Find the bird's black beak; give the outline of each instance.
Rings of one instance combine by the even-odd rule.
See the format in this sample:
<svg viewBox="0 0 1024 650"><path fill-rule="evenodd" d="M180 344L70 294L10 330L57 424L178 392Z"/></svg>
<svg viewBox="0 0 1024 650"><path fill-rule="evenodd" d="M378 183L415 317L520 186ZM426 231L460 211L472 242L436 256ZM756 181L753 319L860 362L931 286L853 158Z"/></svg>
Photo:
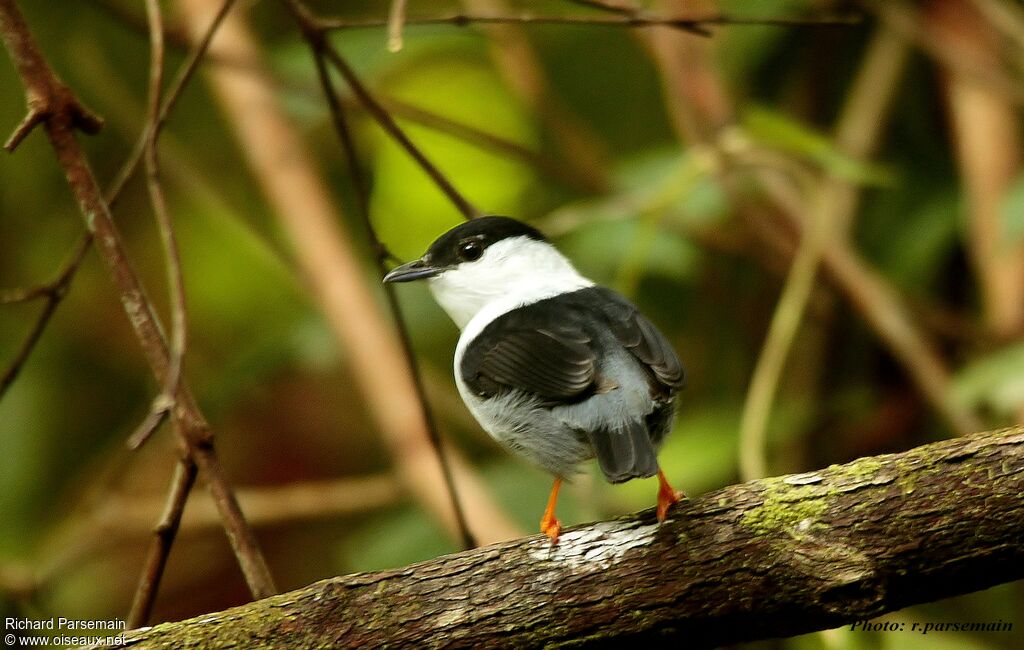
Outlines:
<svg viewBox="0 0 1024 650"><path fill-rule="evenodd" d="M383 280L385 283L402 282L406 282L433 277L441 273L443 269L432 266L421 259L417 259L397 267L384 276Z"/></svg>

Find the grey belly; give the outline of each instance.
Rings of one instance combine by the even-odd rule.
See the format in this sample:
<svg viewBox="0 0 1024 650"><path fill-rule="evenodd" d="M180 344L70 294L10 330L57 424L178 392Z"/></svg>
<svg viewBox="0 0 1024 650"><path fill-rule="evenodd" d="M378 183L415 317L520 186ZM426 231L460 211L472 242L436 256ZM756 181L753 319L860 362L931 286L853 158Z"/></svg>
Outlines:
<svg viewBox="0 0 1024 650"><path fill-rule="evenodd" d="M534 397L519 391L512 391L486 400L473 397L466 402L470 410L490 436L517 455L558 477L570 478L579 471L579 464L594 457L594 453L583 430L576 429L557 416L555 411L543 405Z"/></svg>

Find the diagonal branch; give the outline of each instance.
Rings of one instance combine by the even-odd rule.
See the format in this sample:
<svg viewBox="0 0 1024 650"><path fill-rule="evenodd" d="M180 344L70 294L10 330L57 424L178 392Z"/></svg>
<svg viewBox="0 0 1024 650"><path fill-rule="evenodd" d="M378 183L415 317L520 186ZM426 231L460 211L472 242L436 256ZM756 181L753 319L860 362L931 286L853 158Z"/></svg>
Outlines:
<svg viewBox="0 0 1024 650"><path fill-rule="evenodd" d="M68 258L59 271L55 280L47 284L37 286L24 290L15 290L0 294L0 304L7 304L35 299L41 297L45 300L45 304L29 333L23 341L15 357L0 376L0 400L4 396L17 377L41 337L54 313L69 289L74 276L91 246L92 234L87 232L80 237Z"/></svg>
<svg viewBox="0 0 1024 650"><path fill-rule="evenodd" d="M15 379L48 325L60 301L66 293L85 255L92 245L92 234L86 231L75 244L66 262L61 268L53 282L23 291L0 294L0 304L17 302L42 296L46 296L47 302L16 355L0 378L0 400ZM224 16L236 0L224 0L204 37L189 53L165 96L156 124L157 129L162 127L207 51L211 40ZM111 209L115 205L126 183L136 170L142 159L150 125L148 123L135 146L105 194L107 204ZM12 150L28 132L25 125L34 126L33 117L42 120L42 114L31 109L8 143L15 145L7 149Z"/></svg>
<svg viewBox="0 0 1024 650"><path fill-rule="evenodd" d="M158 381L163 382L168 376L171 363L170 352L157 316L125 251L120 234L74 131L82 126L85 111L71 92L56 76L40 50L14 0L0 0L0 36L9 52L26 91L30 111L41 111L48 117L43 121L48 137L89 230L120 294L121 301L149 364ZM274 593L276 589L252 531L247 525L213 448L212 433L186 384L181 384L174 413L176 428L180 441L208 482L227 534L253 595L260 597Z"/></svg>
<svg viewBox="0 0 1024 650"><path fill-rule="evenodd" d="M750 382L741 417L740 432L740 476L747 480L767 476L767 431L770 415L786 360L790 356L797 332L805 316L824 251L830 239L845 236L846 225L852 221L857 203L858 188L838 177L825 175L808 199L808 218ZM837 149L853 159L866 160L874 152L885 125L906 59L906 44L883 27L874 36L836 125L834 138Z"/></svg>
<svg viewBox="0 0 1024 650"><path fill-rule="evenodd" d="M345 60L327 39L326 30L322 20L314 15L300 0L285 0L288 7L299 24L308 42L328 59L342 76L356 97L384 130L415 160L467 220L481 215L480 211L474 206L457 190L453 184L408 137L385 107L379 102L362 82Z"/></svg>
<svg viewBox="0 0 1024 650"><path fill-rule="evenodd" d="M427 427L401 347L386 313L367 284L358 249L297 129L282 109L269 76L244 74L224 68L210 69L210 86L228 118L249 165L295 255L295 261L340 347L348 350L356 382L345 389L358 390L394 462L394 469L408 491L458 539L458 527L437 457L429 441ZM446 454L475 538L485 543L512 538L521 533L489 495L489 490L456 448ZM225 25L218 42L219 51L254 68L265 68L263 54L242 15L232 14ZM205 0L182 0L182 8L193 21L206 11Z"/></svg>
<svg viewBox="0 0 1024 650"><path fill-rule="evenodd" d="M121 647L147 648L240 646L268 648L329 647L502 648L579 647L714 647L822 630L866 620L912 605L979 590L1024 576L1024 429L1018 428L937 442L898 454L870 457L816 471L737 484L679 504L660 527L651 511L569 529L554 547L537 535L382 572L339 577L248 605L131 634Z"/></svg>
<svg viewBox="0 0 1024 650"><path fill-rule="evenodd" d="M439 461L447 492L449 496L463 547L467 549L478 545L468 526L465 513L459 500L450 465L444 450L441 437L431 410L404 316L393 285L386 283L385 288L389 307L398 332L398 336L426 428L430 442ZM382 279L387 271L386 263L392 256L377 234L370 215L369 188L361 167L356 148L341 102L330 78L323 53L314 43L310 43L318 75L336 130L345 152L358 202L358 209L375 254L379 275Z"/></svg>

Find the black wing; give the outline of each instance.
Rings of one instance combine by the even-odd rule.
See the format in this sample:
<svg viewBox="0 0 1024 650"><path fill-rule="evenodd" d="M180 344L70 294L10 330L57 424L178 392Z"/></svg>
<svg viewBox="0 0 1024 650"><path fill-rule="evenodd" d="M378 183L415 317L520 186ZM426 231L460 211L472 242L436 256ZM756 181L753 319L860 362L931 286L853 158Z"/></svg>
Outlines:
<svg viewBox="0 0 1024 650"><path fill-rule="evenodd" d="M672 347L656 327L638 311L634 305L625 298L611 290L603 288L594 288L606 298L601 303L609 325L620 343L625 347L652 372L660 385L669 392L674 392L684 385L685 374L681 363Z"/></svg>
<svg viewBox="0 0 1024 650"><path fill-rule="evenodd" d="M548 401L566 401L583 397L600 388L595 341L610 330L617 340L648 368L662 393L672 393L682 384L683 372L678 359L669 344L651 323L644 318L628 300L607 289L594 287L540 301L500 316L487 326L468 347L461 362L462 378L469 388L479 395L492 395L506 388L514 388L538 395Z"/></svg>
<svg viewBox="0 0 1024 650"><path fill-rule="evenodd" d="M590 339L581 328L541 321L531 326L524 325L521 313L513 317L499 319L486 328L468 348L462 360L463 379L476 394L489 395L497 393L504 387L515 388L538 395L550 401L565 401L581 396L594 384L596 356L590 346Z"/></svg>

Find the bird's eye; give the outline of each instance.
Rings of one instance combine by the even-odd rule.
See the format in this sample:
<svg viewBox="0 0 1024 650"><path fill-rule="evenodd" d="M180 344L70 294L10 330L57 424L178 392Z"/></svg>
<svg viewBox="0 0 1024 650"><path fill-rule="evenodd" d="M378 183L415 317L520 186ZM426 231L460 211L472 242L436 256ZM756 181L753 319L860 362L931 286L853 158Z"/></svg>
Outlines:
<svg viewBox="0 0 1024 650"><path fill-rule="evenodd" d="M460 259L464 261L474 261L479 259L482 255L484 247L480 241L476 239L466 239L458 243L457 250L457 254Z"/></svg>

